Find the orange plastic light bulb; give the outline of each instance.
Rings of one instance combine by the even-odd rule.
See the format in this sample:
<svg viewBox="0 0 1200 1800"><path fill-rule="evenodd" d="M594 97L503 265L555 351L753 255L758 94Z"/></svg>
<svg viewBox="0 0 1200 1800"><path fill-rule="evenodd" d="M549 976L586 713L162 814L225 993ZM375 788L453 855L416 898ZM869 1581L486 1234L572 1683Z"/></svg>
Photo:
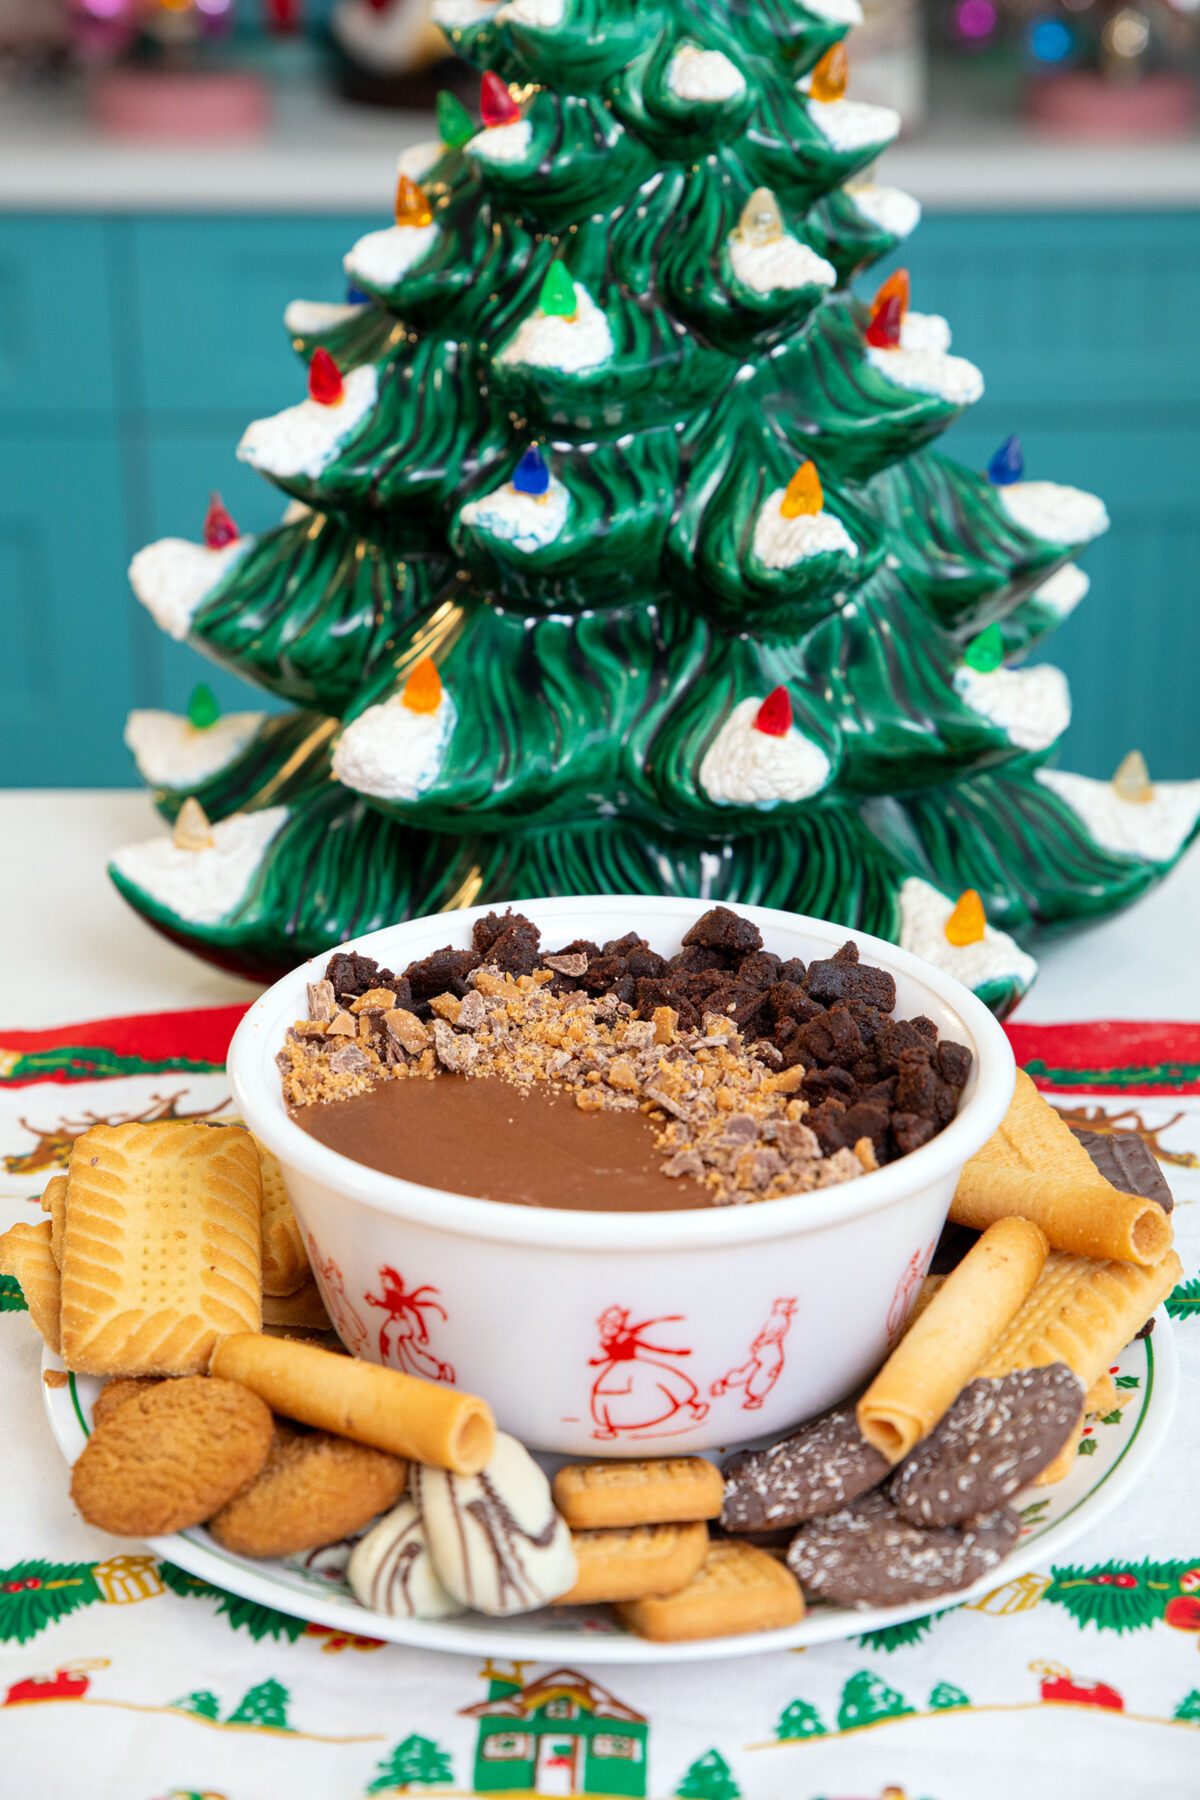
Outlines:
<svg viewBox="0 0 1200 1800"><path fill-rule="evenodd" d="M840 42L826 52L813 71L810 87L810 98L822 102L835 102L845 97L849 76L849 57L844 43Z"/></svg>
<svg viewBox="0 0 1200 1800"><path fill-rule="evenodd" d="M898 268L884 281L875 295L872 310L877 311L887 302L893 299L898 300L902 319L907 315L911 306L911 279L907 268Z"/></svg>
<svg viewBox="0 0 1200 1800"><path fill-rule="evenodd" d="M403 171L398 177L395 195L394 214L396 225L402 227L424 227L432 223L433 215L430 203L423 189Z"/></svg>
<svg viewBox="0 0 1200 1800"><path fill-rule="evenodd" d="M403 705L409 710L418 714L431 714L437 711L441 703L443 691L442 683L432 657L426 656L419 661L408 678L401 696Z"/></svg>
<svg viewBox="0 0 1200 1800"><path fill-rule="evenodd" d="M801 464L790 480L780 507L781 516L790 520L802 516L814 516L822 512L824 505L824 495L821 481L815 465L810 459Z"/></svg>
<svg viewBox="0 0 1200 1800"><path fill-rule="evenodd" d="M344 397L345 390L343 378L336 362L330 353L323 347L318 347L314 352L309 368L308 392L311 399L321 405L330 407L340 404Z"/></svg>
<svg viewBox="0 0 1200 1800"><path fill-rule="evenodd" d="M1127 803L1144 804L1151 802L1155 796L1146 761L1142 753L1135 749L1128 753L1117 770L1113 780L1113 786L1119 798Z"/></svg>
<svg viewBox="0 0 1200 1800"><path fill-rule="evenodd" d="M987 922L982 899L976 890L968 889L960 897L945 927L945 937L953 947L966 947L981 942L985 937Z"/></svg>

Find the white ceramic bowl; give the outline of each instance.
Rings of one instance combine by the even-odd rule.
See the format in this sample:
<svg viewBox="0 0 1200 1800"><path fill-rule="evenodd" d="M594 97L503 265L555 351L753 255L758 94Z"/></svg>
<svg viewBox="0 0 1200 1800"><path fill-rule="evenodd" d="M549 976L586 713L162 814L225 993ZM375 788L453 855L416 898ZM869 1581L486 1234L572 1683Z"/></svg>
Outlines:
<svg viewBox="0 0 1200 1800"><path fill-rule="evenodd" d="M329 1313L351 1352L484 1395L504 1428L535 1448L572 1455L626 1456L703 1451L782 1431L848 1393L881 1362L926 1271L963 1164L995 1130L1009 1105L1015 1078L1013 1055L1000 1025L971 993L936 968L878 939L782 911L739 906L759 927L769 950L808 961L828 956L853 935L865 961L895 975L900 1018L923 1013L975 1055L974 1069L955 1121L928 1145L879 1171L842 1186L781 1200L710 1210L631 1215L530 1209L442 1192L373 1171L317 1143L286 1115L275 1058L290 1024L306 1015L305 982L318 978L327 958L315 959L276 983L248 1012L233 1041L228 1064L236 1104L252 1130L278 1157ZM658 952L672 955L705 906L696 900L607 897L512 902L539 924L548 950L581 936L602 942L636 928ZM346 945L398 971L445 943L464 948L482 908L402 923Z"/></svg>

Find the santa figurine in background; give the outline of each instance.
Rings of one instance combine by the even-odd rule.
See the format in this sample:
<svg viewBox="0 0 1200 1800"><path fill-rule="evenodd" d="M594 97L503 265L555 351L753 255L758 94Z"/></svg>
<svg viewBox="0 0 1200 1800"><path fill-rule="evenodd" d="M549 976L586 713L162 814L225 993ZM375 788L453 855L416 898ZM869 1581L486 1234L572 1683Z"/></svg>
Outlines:
<svg viewBox="0 0 1200 1800"><path fill-rule="evenodd" d="M328 22L336 58L335 81L344 97L371 105L430 108L439 89L457 86L456 76L466 75L469 86L471 73L451 55L447 39L431 18L431 0L335 0Z"/></svg>

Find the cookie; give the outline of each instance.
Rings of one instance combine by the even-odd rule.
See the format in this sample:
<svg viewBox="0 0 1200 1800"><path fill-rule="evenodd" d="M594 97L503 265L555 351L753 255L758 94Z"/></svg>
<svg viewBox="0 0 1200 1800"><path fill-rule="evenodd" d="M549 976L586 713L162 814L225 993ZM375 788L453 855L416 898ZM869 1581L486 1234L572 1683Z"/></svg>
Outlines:
<svg viewBox="0 0 1200 1800"><path fill-rule="evenodd" d="M32 1322L49 1348L57 1354L60 1350L60 1316L61 1294L60 1273L54 1259L52 1248L52 1223L48 1220L35 1226L24 1222L17 1223L0 1237L0 1272L9 1275L17 1281L26 1302Z"/></svg>
<svg viewBox="0 0 1200 1800"><path fill-rule="evenodd" d="M768 1448L737 1453L723 1464L724 1494L720 1523L730 1532L771 1532L840 1509L882 1481L892 1469L886 1457L862 1437L853 1403L844 1403L815 1418L787 1439Z"/></svg>
<svg viewBox="0 0 1200 1800"><path fill-rule="evenodd" d="M673 1593L686 1586L696 1574L707 1552L710 1540L704 1522L635 1525L607 1530L588 1530L572 1532L572 1544L578 1568L576 1583L556 1603L562 1605L629 1601Z"/></svg>
<svg viewBox="0 0 1200 1800"><path fill-rule="evenodd" d="M261 1558L295 1555L349 1537L395 1505L404 1491L408 1468L400 1458L324 1432L300 1432L284 1421L276 1421L274 1438L265 1465L248 1485L209 1519L209 1530L218 1543L235 1554Z"/></svg>
<svg viewBox="0 0 1200 1800"><path fill-rule="evenodd" d="M159 1384L160 1377L118 1377L108 1381L101 1390L93 1405L92 1412L93 1429L112 1414L130 1398Z"/></svg>
<svg viewBox="0 0 1200 1800"><path fill-rule="evenodd" d="M218 1338L233 1332L259 1330L261 1322L260 1237L261 1178L258 1154L248 1131L165 1120L153 1124L97 1125L75 1140L72 1152L62 1253L62 1355L72 1370L105 1375L183 1375L203 1372Z"/></svg>
<svg viewBox="0 0 1200 1800"><path fill-rule="evenodd" d="M1039 1279L1016 1314L973 1374L992 1377L1056 1362L1065 1362L1089 1389L1183 1277L1182 1265L1176 1252L1169 1252L1158 1267L1149 1269L1125 1262L1103 1262L1055 1251L1048 1257Z"/></svg>
<svg viewBox="0 0 1200 1800"><path fill-rule="evenodd" d="M465 1606L496 1617L532 1611L558 1598L574 1585L577 1570L568 1527L553 1505L549 1482L525 1449L511 1436L498 1433L493 1457L477 1475L461 1476L425 1466L412 1467L411 1492L421 1512L434 1566L447 1591Z"/></svg>
<svg viewBox="0 0 1200 1800"><path fill-rule="evenodd" d="M255 1478L268 1457L274 1432L270 1411L260 1399L235 1383L198 1377L162 1382L128 1398L97 1426L72 1471L71 1495L85 1520L113 1534L149 1538L162 1536L202 1523Z"/></svg>
<svg viewBox="0 0 1200 1800"><path fill-rule="evenodd" d="M703 1562L688 1585L675 1594L620 1603L615 1610L623 1623L637 1635L659 1642L679 1642L778 1629L797 1623L805 1616L802 1590L787 1568L763 1549L728 1538L711 1541Z"/></svg>
<svg viewBox="0 0 1200 1800"><path fill-rule="evenodd" d="M651 1524L697 1521L716 1518L721 1511L722 1481L716 1468L700 1456L632 1461L565 1465L554 1477L554 1500L573 1531Z"/></svg>
<svg viewBox="0 0 1200 1800"><path fill-rule="evenodd" d="M299 1288L287 1295L273 1295L263 1292L262 1315L264 1327L284 1327L309 1332L333 1333L334 1328L328 1316L317 1284L310 1276Z"/></svg>
<svg viewBox="0 0 1200 1800"><path fill-rule="evenodd" d="M1174 1209L1174 1196L1159 1163L1143 1138L1135 1133L1100 1133L1073 1126L1073 1133L1086 1152L1099 1175L1120 1191L1152 1200L1168 1213Z"/></svg>
<svg viewBox="0 0 1200 1800"><path fill-rule="evenodd" d="M262 1189L261 1238L263 1295L282 1296L293 1294L311 1279L310 1267L299 1225L295 1218L278 1160L255 1138L260 1160Z"/></svg>
<svg viewBox="0 0 1200 1800"><path fill-rule="evenodd" d="M1076 1432L1084 1399L1083 1383L1064 1363L1057 1363L995 1379L978 1379L970 1383L935 1428L897 1470L889 1491L898 1513L909 1523L922 1527L956 1525L981 1514L996 1511L1052 1463Z"/></svg>
<svg viewBox="0 0 1200 1800"><path fill-rule="evenodd" d="M447 1618L463 1612L462 1606L445 1590L434 1569L421 1515L414 1502L405 1499L369 1530L353 1550L346 1571L348 1583L362 1605L390 1617L429 1619Z"/></svg>
<svg viewBox="0 0 1200 1800"><path fill-rule="evenodd" d="M788 1550L787 1562L809 1598L846 1606L891 1606L958 1592L995 1568L1015 1545L1021 1521L1009 1507L960 1526L921 1530L904 1520L886 1494L877 1492L867 1495L854 1506L805 1525Z"/></svg>
<svg viewBox="0 0 1200 1800"><path fill-rule="evenodd" d="M52 1227L51 1242L52 1252L56 1266L61 1269L62 1253L62 1239L65 1226L67 1190L68 1184L66 1174L56 1174L50 1178L41 1197L41 1210L49 1215Z"/></svg>

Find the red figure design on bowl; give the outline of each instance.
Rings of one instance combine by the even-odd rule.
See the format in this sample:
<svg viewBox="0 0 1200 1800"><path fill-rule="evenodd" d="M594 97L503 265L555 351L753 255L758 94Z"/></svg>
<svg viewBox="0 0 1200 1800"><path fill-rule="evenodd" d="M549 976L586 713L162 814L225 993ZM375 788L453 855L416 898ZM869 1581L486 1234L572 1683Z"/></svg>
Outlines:
<svg viewBox="0 0 1200 1800"><path fill-rule="evenodd" d="M383 1309L387 1315L379 1330L380 1359L384 1364L393 1363L404 1372L438 1382L455 1383L455 1372L452 1366L439 1360L428 1346L430 1342L425 1314L432 1310L445 1321L448 1315L436 1296L440 1291L436 1286L425 1285L408 1292L402 1276L391 1266L382 1266L379 1272L382 1295L364 1294L366 1304ZM389 1329L394 1328L394 1339L389 1342Z"/></svg>
<svg viewBox="0 0 1200 1800"><path fill-rule="evenodd" d="M785 1362L784 1339L789 1331L798 1306L798 1299L794 1296L777 1298L774 1302L769 1317L751 1344L749 1358L745 1364L731 1370L712 1384L710 1391L714 1398L720 1398L739 1386L744 1389L743 1410L758 1410L781 1377Z"/></svg>
<svg viewBox="0 0 1200 1800"><path fill-rule="evenodd" d="M935 1244L931 1243L924 1251L913 1254L900 1278L887 1317L887 1330L889 1345L895 1344L901 1334L911 1312L913 1303L933 1256Z"/></svg>
<svg viewBox="0 0 1200 1800"><path fill-rule="evenodd" d="M340 1336L353 1356L361 1356L369 1339L368 1327L346 1293L344 1279L340 1266L334 1259L323 1260L313 1235L308 1233L308 1243L311 1263L321 1289L326 1308Z"/></svg>
<svg viewBox="0 0 1200 1800"><path fill-rule="evenodd" d="M684 1370L661 1358L691 1357L691 1348L673 1348L649 1342L642 1334L659 1325L684 1322L684 1315L667 1315L631 1324L629 1308L608 1307L597 1320L602 1354L589 1360L589 1367L599 1369L591 1393L591 1412L595 1427L592 1437L607 1442L621 1435L673 1435L689 1430L707 1416L709 1405L701 1399L698 1386ZM662 1429L682 1414L686 1416L681 1424L666 1432Z"/></svg>

